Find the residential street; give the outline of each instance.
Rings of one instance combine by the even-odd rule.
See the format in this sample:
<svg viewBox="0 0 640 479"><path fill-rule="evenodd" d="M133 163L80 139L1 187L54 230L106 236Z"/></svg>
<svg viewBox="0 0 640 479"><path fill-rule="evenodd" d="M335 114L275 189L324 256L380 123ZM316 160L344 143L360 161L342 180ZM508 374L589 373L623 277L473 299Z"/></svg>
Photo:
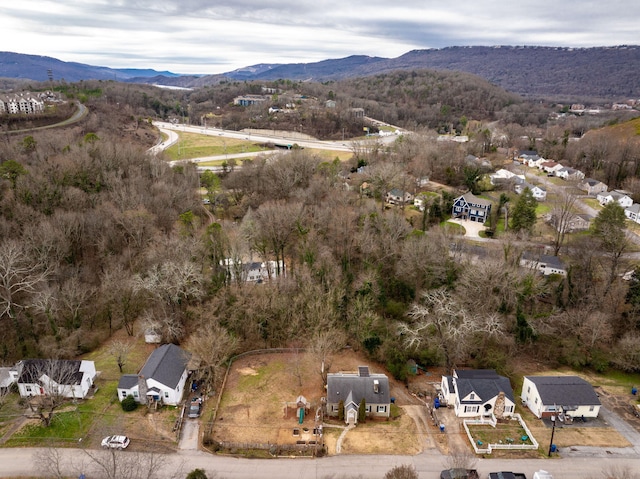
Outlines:
<svg viewBox="0 0 640 479"><path fill-rule="evenodd" d="M421 479L436 479L444 466L444 457L437 453L423 454L412 456L335 456L318 459L241 459L232 457L214 456L198 451L182 451L166 456L167 466L163 468L162 478L173 479L184 478L189 471L198 468L204 469L211 478L215 472L218 479L330 479L344 478L381 479L388 470L397 465L407 464L415 466ZM484 478L493 471L505 471L524 472L529 478L537 470L544 469L552 473L555 479L579 479L598 478L603 467L627 467L632 471L640 470L640 458L583 457L574 459L528 459L516 460L494 459L480 459L476 467ZM44 453L41 449L18 448L14 449L0 449L0 477L41 476L42 472L36 469L34 458ZM80 465L87 460L87 456L81 449L59 449L66 466L65 472L74 478L84 472L87 479L91 479L90 471L79 470ZM121 454L134 454L124 450Z"/></svg>

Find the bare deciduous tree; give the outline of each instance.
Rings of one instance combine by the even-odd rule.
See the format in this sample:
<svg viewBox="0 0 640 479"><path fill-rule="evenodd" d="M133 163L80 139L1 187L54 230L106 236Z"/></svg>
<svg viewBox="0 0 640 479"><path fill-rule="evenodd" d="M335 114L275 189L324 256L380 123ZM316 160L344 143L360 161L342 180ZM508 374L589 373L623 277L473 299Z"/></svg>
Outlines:
<svg viewBox="0 0 640 479"><path fill-rule="evenodd" d="M234 352L237 347L237 339L229 334L228 332L211 313L206 307L198 309L200 324L197 331L191 335L186 345L186 349L192 353L200 360L199 371L205 381L214 387L219 377L219 369Z"/></svg>
<svg viewBox="0 0 640 479"><path fill-rule="evenodd" d="M115 340L111 342L108 348L109 354L114 357L118 366L120 373L123 373L123 369L127 361L130 352L132 348L132 344L119 340Z"/></svg>
<svg viewBox="0 0 640 479"><path fill-rule="evenodd" d="M419 302L413 304L408 314L413 321L413 324L402 324L399 329L404 336L406 345L411 348L420 346L431 338L435 339L437 346L443 353L446 368L449 372L456 366L457 362L465 357L468 353L473 337L478 334L482 334L486 337L492 337L502 335L503 325L499 317L495 314L478 315L468 310L444 288L424 292Z"/></svg>
<svg viewBox="0 0 640 479"><path fill-rule="evenodd" d="M51 272L50 268L45 267L32 257L24 246L19 241L8 240L0 243L0 317L7 316L13 319L16 308L22 308L28 304L28 297L37 292L38 288L47 278Z"/></svg>

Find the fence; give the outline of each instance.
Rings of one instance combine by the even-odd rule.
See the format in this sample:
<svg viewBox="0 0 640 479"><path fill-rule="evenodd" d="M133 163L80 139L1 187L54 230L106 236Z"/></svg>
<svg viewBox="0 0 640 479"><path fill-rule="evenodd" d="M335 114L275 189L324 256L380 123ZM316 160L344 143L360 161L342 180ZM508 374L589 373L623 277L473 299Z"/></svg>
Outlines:
<svg viewBox="0 0 640 479"><path fill-rule="evenodd" d="M230 450L234 449L239 450L264 450L268 451L273 455L277 455L283 452L302 452L315 451L322 446L321 442L313 441L301 441L296 444L283 444L261 443L241 443L221 441L217 443L220 448Z"/></svg>
<svg viewBox="0 0 640 479"><path fill-rule="evenodd" d="M270 349L261 349L244 352L230 358L228 364L218 396L215 408L211 420L207 425L205 436L211 437L219 408L220 403L223 395L230 370L233 362L245 356L265 354L278 353L287 353L291 352L295 353L304 352L305 348L274 348Z"/></svg>
<svg viewBox="0 0 640 479"><path fill-rule="evenodd" d="M491 454L494 449L511 450L533 450L538 449L539 445L535 438L532 436L531 432L522 418L519 414L516 413L512 415L512 419L517 420L527 435L532 444L512 444L506 443L488 444L483 448L479 448L477 443L472 436L468 427L469 424L490 425L496 428L497 420L493 415L493 413L489 419L482 418L478 419L466 419L462 422L470 442L475 450L476 454Z"/></svg>

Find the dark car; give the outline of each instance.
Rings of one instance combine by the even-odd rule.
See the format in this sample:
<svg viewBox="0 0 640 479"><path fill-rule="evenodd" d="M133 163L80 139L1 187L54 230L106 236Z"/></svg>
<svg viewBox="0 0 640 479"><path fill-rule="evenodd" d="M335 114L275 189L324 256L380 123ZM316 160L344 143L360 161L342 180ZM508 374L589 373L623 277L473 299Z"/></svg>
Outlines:
<svg viewBox="0 0 640 479"><path fill-rule="evenodd" d="M200 398L194 397L191 401L189 408L188 415L189 418L198 418L200 415L202 404L202 399Z"/></svg>
<svg viewBox="0 0 640 479"><path fill-rule="evenodd" d="M476 470L473 469L455 468L453 469L443 470L440 475L440 479L479 479L479 476Z"/></svg>

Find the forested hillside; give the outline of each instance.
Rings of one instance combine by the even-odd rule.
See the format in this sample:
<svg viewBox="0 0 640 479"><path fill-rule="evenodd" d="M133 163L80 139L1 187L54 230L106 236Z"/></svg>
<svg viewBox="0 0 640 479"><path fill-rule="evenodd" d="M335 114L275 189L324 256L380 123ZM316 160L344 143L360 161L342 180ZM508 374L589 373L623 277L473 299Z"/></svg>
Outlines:
<svg viewBox="0 0 640 479"><path fill-rule="evenodd" d="M356 106L364 97L372 110L397 101L396 113L417 124L432 124L418 116L423 108L438 117L438 129L464 115L454 126L473 133L467 145L437 142L432 129L404 136L387 148L354 148L352 160L329 162L308 151L295 149L268 160L259 157L220 177L210 174L200 178L213 202L205 208L198 190L199 180L194 166L169 167L162 158L151 158L145 150L159 139L148 120L151 115L166 117L188 113L193 122L243 89L243 84L229 84L185 94L115 83L71 85L66 94L84 100L92 114L78 126L3 136L0 145L0 322L5 333L0 346L0 361L6 364L23 357L49 356L72 357L90 350L119 328L136 335L149 328L199 354L211 379L228 355L252 348L286 346L308 347L325 359L345 344L365 352L401 379L406 373L405 362L412 357L421 364L460 365L493 368L509 373L513 358L527 355L550 364L636 369L640 332L637 281L624 282L616 275L628 267L620 256L599 253L597 237L577 236L562 258L572 267L570 276L544 278L518 264L528 236L502 233L480 253L439 224L450 215L453 195L475 185L482 171L465 160L469 153L487 154L498 165L506 159L496 152L497 146L516 147L545 135L540 145L563 155L570 162L589 164L588 175L605 175L608 155L621 151L615 172L623 171L627 180L637 179L638 144L628 138L608 140L606 157L601 157L603 141L571 143L562 139L587 124L565 124L542 130L531 124L518 125L499 121L504 108L513 108L510 96L471 81L468 92L477 99L463 102L465 77L448 83L439 73L422 76L381 76L372 83L287 85L318 97L325 91ZM391 187L416 189L417 177L448 184L447 192L431 195L426 213L399 207L385 208L381 200ZM286 275L260 285L232 279L222 265L227 261L285 260ZM240 128L257 124L265 110L240 110L224 104L214 119ZM451 108L443 124L443 104ZM493 137L488 122L503 135Z"/></svg>

